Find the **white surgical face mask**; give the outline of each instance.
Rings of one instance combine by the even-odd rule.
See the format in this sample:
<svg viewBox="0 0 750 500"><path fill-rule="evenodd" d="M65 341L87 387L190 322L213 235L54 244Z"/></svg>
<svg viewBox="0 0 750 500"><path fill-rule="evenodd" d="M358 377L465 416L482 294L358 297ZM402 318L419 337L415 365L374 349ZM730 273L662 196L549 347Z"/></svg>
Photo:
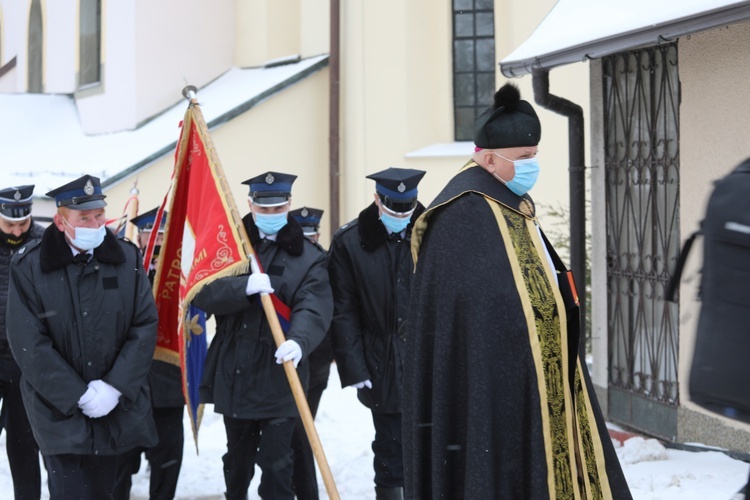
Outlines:
<svg viewBox="0 0 750 500"><path fill-rule="evenodd" d="M68 234L71 245L79 249L86 251L92 250L101 245L104 240L106 233L106 229L105 225L101 225L100 227L95 229L91 228L77 227L73 226L63 217L62 217L65 223L74 230L75 238L72 237Z"/></svg>

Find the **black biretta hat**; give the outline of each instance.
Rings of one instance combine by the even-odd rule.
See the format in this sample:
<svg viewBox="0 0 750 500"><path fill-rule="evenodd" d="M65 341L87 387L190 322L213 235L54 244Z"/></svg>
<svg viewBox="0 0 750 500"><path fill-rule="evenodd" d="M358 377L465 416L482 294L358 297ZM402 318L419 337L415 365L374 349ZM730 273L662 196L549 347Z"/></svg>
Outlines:
<svg viewBox="0 0 750 500"><path fill-rule="evenodd" d="M477 147L485 149L494 149L515 147L534 146L538 145L541 137L541 125L536 113L530 103L520 99L520 92L514 84L506 83L494 95L493 105L482 113L476 120L474 142Z"/></svg>
<svg viewBox="0 0 750 500"><path fill-rule="evenodd" d="M290 211L290 215L296 219L302 227L303 233L306 236L314 235L318 232L324 210L307 207L303 207L298 209Z"/></svg>
<svg viewBox="0 0 750 500"><path fill-rule="evenodd" d="M25 186L11 187L0 190L0 216L11 221L21 221L31 216L32 196L35 185L23 185Z"/></svg>
<svg viewBox="0 0 750 500"><path fill-rule="evenodd" d="M366 176L376 182L376 190L384 206L395 212L401 213L408 212L415 208L417 204L417 197L418 193L417 186L420 181L426 172L421 170L400 168L388 168L388 169Z"/></svg>
<svg viewBox="0 0 750 500"><path fill-rule="evenodd" d="M103 194L99 178L89 175L85 175L45 194L55 199L56 206L77 210L88 210L102 208L107 205L105 201L106 195Z"/></svg>
<svg viewBox="0 0 750 500"><path fill-rule="evenodd" d="M159 207L153 209L132 219L131 222L137 226L142 231L152 231L155 225L156 218ZM159 233L164 231L167 217L167 213L166 209L163 213L161 221L158 228Z"/></svg>
<svg viewBox="0 0 750 500"><path fill-rule="evenodd" d="M255 204L266 206L276 206L281 205L287 202L291 196L291 191L292 185L297 176L295 175L270 171L242 182L242 184L249 185L249 196Z"/></svg>

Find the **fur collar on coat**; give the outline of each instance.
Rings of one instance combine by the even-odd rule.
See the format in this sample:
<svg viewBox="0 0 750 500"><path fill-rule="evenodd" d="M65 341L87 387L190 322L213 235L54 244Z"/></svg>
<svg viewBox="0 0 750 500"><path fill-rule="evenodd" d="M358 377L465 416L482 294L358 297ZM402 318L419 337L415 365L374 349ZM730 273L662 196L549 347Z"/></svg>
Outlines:
<svg viewBox="0 0 750 500"><path fill-rule="evenodd" d="M358 231L360 240L365 251L371 252L388 240L388 231L379 219L379 212L376 203L374 202L362 211L358 217ZM406 240L410 240L410 236L414 223L426 208L419 202L406 229Z"/></svg>
<svg viewBox="0 0 750 500"><path fill-rule="evenodd" d="M42 237L40 247L40 263L43 272L50 272L64 267L73 261L73 254L63 232L59 231L56 225L52 224L45 229ZM120 264L125 262L126 257L116 237L108 228L103 243L98 247L94 249L94 258L100 262L110 264Z"/></svg>
<svg viewBox="0 0 750 500"><path fill-rule="evenodd" d="M275 243L292 256L300 256L303 252L305 238L301 227L294 217L287 216L287 223L277 234ZM260 232L255 224L251 212L243 217L244 225L251 243L255 248L261 240Z"/></svg>

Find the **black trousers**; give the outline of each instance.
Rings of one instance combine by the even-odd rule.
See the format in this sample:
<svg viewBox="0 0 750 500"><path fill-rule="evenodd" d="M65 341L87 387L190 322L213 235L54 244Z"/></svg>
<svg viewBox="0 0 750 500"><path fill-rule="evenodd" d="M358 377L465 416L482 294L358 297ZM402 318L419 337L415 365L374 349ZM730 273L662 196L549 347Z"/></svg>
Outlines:
<svg viewBox="0 0 750 500"><path fill-rule="evenodd" d="M63 455L48 455L44 457L48 473L50 500L108 500L112 498L116 477L119 459L118 455L103 456L99 455L79 455L65 454Z"/></svg>
<svg viewBox="0 0 750 500"><path fill-rule="evenodd" d="M118 468L116 484L113 496L114 500L129 500L132 483L132 474L136 474L140 470L141 462L140 453L144 453L150 465L150 477L149 496L150 500L172 500L175 496L177 484L182 462L184 445L184 428L183 424L184 406L172 408L153 408L153 414L156 425L159 441L155 447L147 449L138 448L122 455Z"/></svg>
<svg viewBox="0 0 750 500"><path fill-rule="evenodd" d="M388 488L403 487L404 483L402 444L401 414L374 413L372 413L375 430L375 440L371 443L374 456L375 485Z"/></svg>
<svg viewBox="0 0 750 500"><path fill-rule="evenodd" d="M225 416L224 420L227 437L227 452L223 457L224 474L226 487L226 499L231 500L243 500L247 499L249 485L254 475L254 467L257 462L262 472L258 495L265 500L294 500L294 494L291 483L293 464L293 454L291 446L292 435L295 422L294 418L256 419L238 419Z"/></svg>
<svg viewBox="0 0 750 500"><path fill-rule="evenodd" d="M315 459L301 419L296 419L292 440L292 447L294 452L293 487L298 500L318 500L319 498L317 479L315 465ZM312 416L315 418L323 392L327 386L327 379L324 382L309 389L307 398Z"/></svg>
<svg viewBox="0 0 750 500"><path fill-rule="evenodd" d="M6 448L9 466L13 482L14 495L16 499L39 499L41 494L41 479L39 455L39 449L33 435L21 395L20 384L21 371L15 361L0 357L0 391L3 400L0 418L6 430Z"/></svg>

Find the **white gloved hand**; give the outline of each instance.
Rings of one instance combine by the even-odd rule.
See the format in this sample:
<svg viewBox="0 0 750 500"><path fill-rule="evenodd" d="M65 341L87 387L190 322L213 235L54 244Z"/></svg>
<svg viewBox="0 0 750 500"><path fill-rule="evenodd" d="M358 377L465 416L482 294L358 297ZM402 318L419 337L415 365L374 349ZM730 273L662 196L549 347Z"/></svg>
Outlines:
<svg viewBox="0 0 750 500"><path fill-rule="evenodd" d="M351 387L353 387L357 389L362 389L367 386L368 390L372 388L372 384L370 380L368 378L367 380L357 383L351 385Z"/></svg>
<svg viewBox="0 0 750 500"><path fill-rule="evenodd" d="M81 406L83 413L90 418L99 418L107 415L117 406L121 393L116 389L102 380L96 380L89 382L89 388L94 389L95 395L92 399Z"/></svg>
<svg viewBox="0 0 750 500"><path fill-rule="evenodd" d="M253 273L249 275L246 290L246 295L251 295L259 293L267 293L269 294L275 292L271 285L269 276L264 273Z"/></svg>
<svg viewBox="0 0 750 500"><path fill-rule="evenodd" d="M80 409L81 408L88 403L94 398L96 394L96 390L89 386L86 391L79 399L77 403Z"/></svg>
<svg viewBox="0 0 750 500"><path fill-rule="evenodd" d="M293 360L295 369L297 367L302 357L302 352L298 343L293 340L287 340L281 344L275 353L277 365L287 361Z"/></svg>

